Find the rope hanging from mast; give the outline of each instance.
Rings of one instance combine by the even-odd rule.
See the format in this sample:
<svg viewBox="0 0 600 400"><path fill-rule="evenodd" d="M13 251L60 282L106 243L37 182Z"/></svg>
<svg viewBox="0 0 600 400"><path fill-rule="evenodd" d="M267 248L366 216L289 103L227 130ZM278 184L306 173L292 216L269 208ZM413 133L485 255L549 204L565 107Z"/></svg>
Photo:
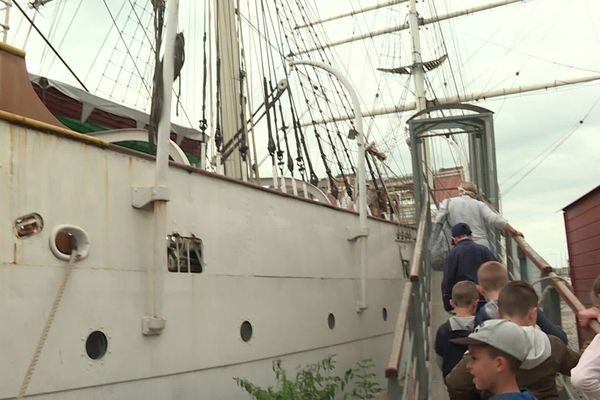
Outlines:
<svg viewBox="0 0 600 400"><path fill-rule="evenodd" d="M199 129L204 135L208 126L206 115L206 107L208 76L208 68L207 45L207 23L208 19L207 2L204 2L204 21L203 44L203 71L202 78L203 76L202 85L202 104L201 108L202 112L202 117L199 123Z"/></svg>

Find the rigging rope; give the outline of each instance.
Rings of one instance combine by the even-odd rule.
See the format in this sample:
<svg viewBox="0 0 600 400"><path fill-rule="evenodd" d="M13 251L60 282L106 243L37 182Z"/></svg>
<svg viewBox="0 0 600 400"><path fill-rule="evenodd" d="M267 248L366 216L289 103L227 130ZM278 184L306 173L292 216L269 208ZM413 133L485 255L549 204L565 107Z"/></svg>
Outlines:
<svg viewBox="0 0 600 400"><path fill-rule="evenodd" d="M208 62L207 55L207 15L207 3L209 2L204 2L204 21L203 44L203 62L202 95L202 104L201 108L202 112L202 117L199 123L199 128L202 133L205 134L208 124L207 125L206 110L207 86L208 81L207 76L207 66Z"/></svg>
<svg viewBox="0 0 600 400"><path fill-rule="evenodd" d="M384 200L376 177L374 171L370 158L375 157L368 151L365 158L366 162L377 197L377 204L380 212L384 212L386 207L385 206L385 200Z"/></svg>
<svg viewBox="0 0 600 400"><path fill-rule="evenodd" d="M49 41L32 20L25 12L21 6L16 1L12 3L20 10L20 11L27 20L36 31L55 54L67 69L73 76L85 91L89 93L88 89L71 68Z"/></svg>
<svg viewBox="0 0 600 400"><path fill-rule="evenodd" d="M105 0L102 0L109 15L113 23L113 25L117 28L117 32L121 41L125 48L126 53L130 58L139 76L143 78L143 77L132 55L131 54L123 36L123 33L118 29L116 21L108 5ZM146 90L150 95L151 91L147 84L144 81L144 85ZM162 0L152 0L153 4L161 2L165 2ZM157 46L157 49L160 49L160 46ZM164 12L164 4L163 6L163 14ZM161 26L161 32L162 30L162 24Z"/></svg>
<svg viewBox="0 0 600 400"><path fill-rule="evenodd" d="M597 106L600 101L600 97L598 97L580 121L576 125L576 126L545 149L539 154L510 176L505 182L509 180L522 171L529 165L532 164L518 179L507 188L501 191L504 196L520 183L528 176L543 162L582 126L593 110Z"/></svg>
<svg viewBox="0 0 600 400"><path fill-rule="evenodd" d="M97 52L88 70L84 79L86 82L93 68L96 64L101 52L102 48L101 46L100 48ZM107 32L102 41L102 43L106 43L112 31L112 30L117 27L113 23L109 28ZM122 2L120 7L116 15L116 19L118 20L123 10L126 3ZM108 66L108 62L107 64L106 62L104 72L101 74L104 75ZM95 90L98 91L98 85Z"/></svg>

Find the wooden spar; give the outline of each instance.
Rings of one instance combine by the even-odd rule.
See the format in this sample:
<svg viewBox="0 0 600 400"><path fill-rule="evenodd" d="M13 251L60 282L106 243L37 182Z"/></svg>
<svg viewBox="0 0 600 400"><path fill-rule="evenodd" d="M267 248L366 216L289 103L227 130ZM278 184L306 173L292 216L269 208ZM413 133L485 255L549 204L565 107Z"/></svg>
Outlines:
<svg viewBox="0 0 600 400"><path fill-rule="evenodd" d="M435 105L440 105L460 103L484 100L492 98L526 93L535 91L544 90L582 83L590 82L600 80L600 75L590 75L585 77L560 80L556 80L548 82L495 90L484 92L479 92L458 96L454 96L443 98L438 98ZM363 111L363 117L372 117L415 110L416 108L415 102L411 102L395 106ZM301 126L307 126L337 121L349 120L353 116L345 115L341 115L336 117L301 123Z"/></svg>
<svg viewBox="0 0 600 400"><path fill-rule="evenodd" d="M409 29L409 23L407 22L402 24L387 28L360 35L353 36L349 38L343 39L330 43L306 49L292 55L296 56L323 49L330 48L360 40L366 39L403 30ZM506 5L524 1L522 0L502 0L497 2L467 9L453 12L439 16L420 19L420 26L438 22L449 19L495 8Z"/></svg>
<svg viewBox="0 0 600 400"><path fill-rule="evenodd" d="M391 0L385 3L366 7L356 10L355 10L319 20L296 26L295 29L300 29L310 27L317 25L351 16L352 16L379 9L406 2L409 0Z"/></svg>

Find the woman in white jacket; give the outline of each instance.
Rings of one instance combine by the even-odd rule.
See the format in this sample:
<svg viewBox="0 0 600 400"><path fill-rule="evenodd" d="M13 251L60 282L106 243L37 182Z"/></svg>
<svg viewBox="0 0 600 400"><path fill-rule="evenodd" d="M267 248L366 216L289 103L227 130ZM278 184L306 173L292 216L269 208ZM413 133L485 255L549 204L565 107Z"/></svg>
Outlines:
<svg viewBox="0 0 600 400"><path fill-rule="evenodd" d="M596 334L595 337L583 353L576 367L571 370L571 382L573 386L586 393L590 399L600 400L600 334ZM589 322L595 318L600 323L600 276L598 276L593 283L592 292L592 298L595 306L579 312L579 321L582 326L588 326Z"/></svg>

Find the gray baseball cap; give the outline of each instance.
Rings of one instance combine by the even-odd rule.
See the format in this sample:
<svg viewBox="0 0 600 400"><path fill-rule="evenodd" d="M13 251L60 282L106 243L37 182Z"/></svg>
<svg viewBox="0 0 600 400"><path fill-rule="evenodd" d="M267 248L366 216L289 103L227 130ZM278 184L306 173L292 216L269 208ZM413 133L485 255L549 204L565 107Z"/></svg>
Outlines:
<svg viewBox="0 0 600 400"><path fill-rule="evenodd" d="M520 361L524 361L529 353L530 349L530 344L524 329L518 325L510 321L499 319L491 319L484 322L471 333L468 337L449 340L454 343L466 345L488 345L506 353L514 357Z"/></svg>

